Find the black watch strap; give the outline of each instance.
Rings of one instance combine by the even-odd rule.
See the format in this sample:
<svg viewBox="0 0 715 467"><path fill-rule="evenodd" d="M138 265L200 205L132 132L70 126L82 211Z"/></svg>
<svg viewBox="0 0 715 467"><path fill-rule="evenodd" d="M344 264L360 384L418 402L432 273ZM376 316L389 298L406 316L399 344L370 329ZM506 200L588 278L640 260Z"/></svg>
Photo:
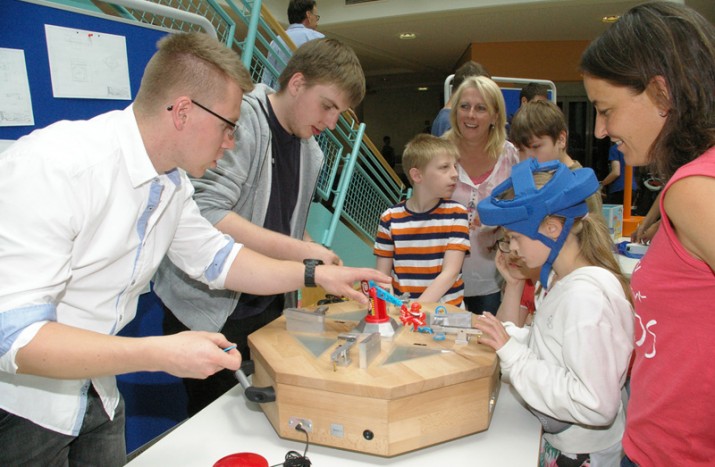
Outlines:
<svg viewBox="0 0 715 467"><path fill-rule="evenodd" d="M305 287L316 287L317 285L315 282L315 270L316 266L324 264L323 261L316 259L305 259L303 262L305 266L304 281Z"/></svg>

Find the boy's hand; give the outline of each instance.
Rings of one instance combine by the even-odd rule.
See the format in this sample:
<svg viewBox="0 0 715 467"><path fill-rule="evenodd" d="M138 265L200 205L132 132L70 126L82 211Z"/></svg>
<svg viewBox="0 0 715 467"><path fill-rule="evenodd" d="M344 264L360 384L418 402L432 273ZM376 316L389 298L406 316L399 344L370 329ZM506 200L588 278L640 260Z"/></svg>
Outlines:
<svg viewBox="0 0 715 467"><path fill-rule="evenodd" d="M659 220L647 227L643 224L639 224L636 230L632 233L631 238L631 242L638 243L649 244L652 239L657 231L661 220Z"/></svg>

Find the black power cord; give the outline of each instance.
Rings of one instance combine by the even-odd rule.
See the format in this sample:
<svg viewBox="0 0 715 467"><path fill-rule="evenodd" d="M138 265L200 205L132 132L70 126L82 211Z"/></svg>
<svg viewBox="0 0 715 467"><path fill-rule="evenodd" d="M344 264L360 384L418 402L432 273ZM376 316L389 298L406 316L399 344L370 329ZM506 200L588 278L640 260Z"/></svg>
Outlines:
<svg viewBox="0 0 715 467"><path fill-rule="evenodd" d="M289 451L285 456L285 461L281 464L277 464L270 467L309 467L312 465L311 462L307 456L307 453L309 445L309 436L307 431L303 428L302 424L298 423L295 428L296 431L300 431L304 433L306 437L306 442L305 449L303 455L295 451Z"/></svg>

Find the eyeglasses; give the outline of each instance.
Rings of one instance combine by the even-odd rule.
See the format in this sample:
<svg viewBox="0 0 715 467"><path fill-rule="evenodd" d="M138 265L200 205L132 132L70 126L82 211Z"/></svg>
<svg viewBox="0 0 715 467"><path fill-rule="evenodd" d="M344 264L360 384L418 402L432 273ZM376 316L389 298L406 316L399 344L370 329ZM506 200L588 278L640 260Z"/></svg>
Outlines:
<svg viewBox="0 0 715 467"><path fill-rule="evenodd" d="M227 125L231 130L231 138L234 137L238 129L238 125L235 123L213 111L196 101L191 98L191 102L200 108L214 116L222 121L227 124ZM167 107L167 111L173 110L173 105Z"/></svg>
<svg viewBox="0 0 715 467"><path fill-rule="evenodd" d="M497 249L503 253L507 254L511 253L510 244L510 239L504 238L499 238L495 243L493 248L496 250Z"/></svg>
<svg viewBox="0 0 715 467"><path fill-rule="evenodd" d="M313 15L316 19L316 21L319 21L321 17L320 15L316 14L315 13L311 11L311 15L312 13Z"/></svg>

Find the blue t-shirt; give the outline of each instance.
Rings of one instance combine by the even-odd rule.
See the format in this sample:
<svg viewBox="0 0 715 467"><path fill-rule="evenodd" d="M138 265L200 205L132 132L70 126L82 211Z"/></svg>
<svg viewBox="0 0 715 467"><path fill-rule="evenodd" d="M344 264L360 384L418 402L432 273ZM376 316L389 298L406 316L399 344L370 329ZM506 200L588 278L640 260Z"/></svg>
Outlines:
<svg viewBox="0 0 715 467"><path fill-rule="evenodd" d="M442 136L445 132L451 128L451 124L449 119L450 115L450 109L443 108L441 109L433 122L431 129L431 134L435 136Z"/></svg>
<svg viewBox="0 0 715 467"><path fill-rule="evenodd" d="M619 177L607 186L609 194L619 192L624 190L625 174L625 163L623 154L616 145L612 145L609 151L609 169L610 167L610 162L617 161L620 163L620 172ZM637 188L636 177L632 176L632 190L636 192Z"/></svg>

